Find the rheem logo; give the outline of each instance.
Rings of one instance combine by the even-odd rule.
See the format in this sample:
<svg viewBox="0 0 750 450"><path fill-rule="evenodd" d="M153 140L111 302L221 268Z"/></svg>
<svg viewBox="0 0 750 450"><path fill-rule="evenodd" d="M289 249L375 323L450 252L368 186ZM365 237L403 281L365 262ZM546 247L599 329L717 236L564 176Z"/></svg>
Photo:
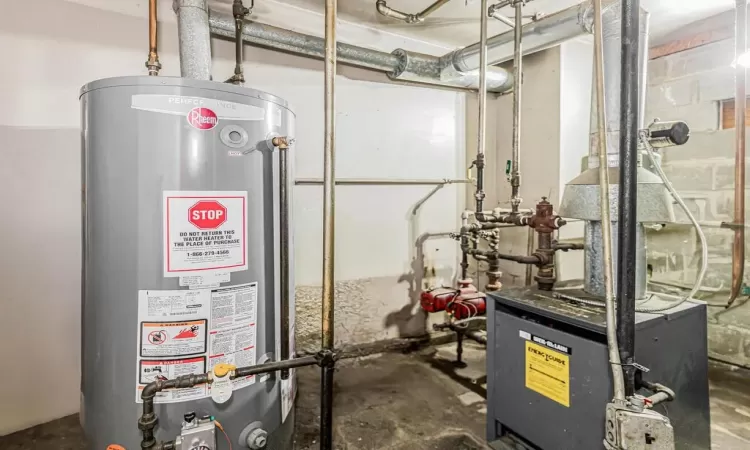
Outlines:
<svg viewBox="0 0 750 450"><path fill-rule="evenodd" d="M193 108L188 114L187 119L188 123L195 128L201 130L210 130L217 126L218 122L218 118L214 111L208 108L200 107Z"/></svg>
<svg viewBox="0 0 750 450"><path fill-rule="evenodd" d="M188 221L197 228L203 230L209 230L217 228L227 220L227 208L217 201L211 200L204 201L200 201L188 209Z"/></svg>

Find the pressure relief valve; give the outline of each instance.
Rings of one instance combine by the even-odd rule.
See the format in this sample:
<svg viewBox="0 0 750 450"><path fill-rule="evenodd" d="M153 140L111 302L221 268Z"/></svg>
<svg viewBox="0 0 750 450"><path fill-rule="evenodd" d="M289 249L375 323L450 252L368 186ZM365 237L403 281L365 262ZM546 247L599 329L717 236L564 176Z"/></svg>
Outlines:
<svg viewBox="0 0 750 450"><path fill-rule="evenodd" d="M212 371L212 379L213 381L210 386L212 399L217 403L222 404L226 402L231 398L233 390L231 380L231 376L236 367L236 366L224 363L215 365Z"/></svg>

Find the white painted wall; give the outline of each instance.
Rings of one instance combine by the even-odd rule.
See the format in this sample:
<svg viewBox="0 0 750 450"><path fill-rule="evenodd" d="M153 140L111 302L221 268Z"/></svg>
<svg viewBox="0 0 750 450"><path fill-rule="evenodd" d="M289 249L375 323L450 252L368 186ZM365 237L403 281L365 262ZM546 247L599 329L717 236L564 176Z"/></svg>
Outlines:
<svg viewBox="0 0 750 450"><path fill-rule="evenodd" d="M544 196L555 202L559 195L560 147L561 78L560 47L524 57L520 164L521 172L521 182L520 195L523 200L522 209L531 209ZM497 207L508 208L512 188L505 175L506 162L512 158L512 139L513 95L501 95L488 101L487 157L485 210ZM500 251L509 254L527 254L528 227L503 229L500 233ZM501 261L500 267L503 272L502 283L508 285L524 283L526 266L509 261ZM476 127L472 124L467 135L467 159L474 160L476 151ZM473 121L476 116L476 102L472 99L468 104L467 114Z"/></svg>
<svg viewBox="0 0 750 450"><path fill-rule="evenodd" d="M0 201L16 209L0 221L3 255L0 261L0 357L5 380L0 386L0 435L78 411L79 388L80 304L80 146L78 91L83 84L97 78L145 73L147 25L145 18L146 2L98 0L39 0L32 2L8 2L0 16L0 36L6 68L0 72L0 158ZM460 178L464 159L464 93L389 85L385 76L341 66L338 91L338 175L344 177ZM430 188L360 187L338 189L337 276L340 280L379 276L379 287L358 308L375 313L355 315L361 321L347 327L371 326L373 336L399 335L403 331L386 316L412 304L405 277L413 274L414 238L423 232L455 229L461 188L454 186L442 189L422 206L416 222L410 211ZM288 99L297 113L297 142L295 154L298 177L321 177L322 141L322 62L247 47L247 84ZM295 191L296 275L299 283L319 285L321 241L321 188L301 187ZM339 38L391 50L397 47L438 54L444 51L427 44L343 23ZM160 54L164 75L177 75L176 32L168 0L161 4ZM233 71L233 48L230 42L215 41L214 77L223 80ZM432 241L427 253L447 267L456 259L455 244L449 240ZM283 20L300 28L322 30L321 16L291 9Z"/></svg>
<svg viewBox="0 0 750 450"><path fill-rule="evenodd" d="M581 171L581 158L588 154L590 123L592 65L593 55L591 38L581 38L524 58L523 78L521 149L521 195L523 209L533 208L542 196L548 197L557 210L566 183L576 177ZM509 206L511 188L505 174L506 161L512 156L512 111L513 95L489 96L487 112L487 164L485 183L485 210ZM557 256L558 280L583 279L583 252L560 252ZM500 252L513 254L527 254L527 228L509 228L501 230ZM477 132L477 100L472 95L467 103L467 130L466 143L468 164L475 159ZM525 277L525 266L513 262L501 261L503 284L523 284ZM560 230L559 238L568 240L583 238L583 223L573 221ZM473 192L467 192L466 202L473 208ZM472 265L472 277L480 278Z"/></svg>
<svg viewBox="0 0 750 450"><path fill-rule="evenodd" d="M589 145L593 62L593 40L589 35L560 45L561 54L560 59L561 65L560 140L559 195L557 201L559 205L566 184L581 173L581 159L589 153ZM558 280L584 279L584 254L580 251L557 252ZM559 230L559 240L583 239L585 222L570 220L568 224Z"/></svg>

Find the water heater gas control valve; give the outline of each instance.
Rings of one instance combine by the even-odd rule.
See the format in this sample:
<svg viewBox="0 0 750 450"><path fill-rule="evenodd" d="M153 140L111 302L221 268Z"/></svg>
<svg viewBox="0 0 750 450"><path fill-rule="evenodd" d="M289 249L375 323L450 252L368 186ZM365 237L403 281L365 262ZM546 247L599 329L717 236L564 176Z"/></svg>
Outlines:
<svg viewBox="0 0 750 450"><path fill-rule="evenodd" d="M205 417L197 420L194 413L187 414L183 423L181 433L175 441L175 449L180 450L217 450L216 435L216 421L211 417ZM187 416L192 416L189 421Z"/></svg>
<svg viewBox="0 0 750 450"><path fill-rule="evenodd" d="M231 381L231 375L236 368L234 365L224 364L217 364L212 371L211 396L214 402L221 404L226 402L232 397L233 387Z"/></svg>

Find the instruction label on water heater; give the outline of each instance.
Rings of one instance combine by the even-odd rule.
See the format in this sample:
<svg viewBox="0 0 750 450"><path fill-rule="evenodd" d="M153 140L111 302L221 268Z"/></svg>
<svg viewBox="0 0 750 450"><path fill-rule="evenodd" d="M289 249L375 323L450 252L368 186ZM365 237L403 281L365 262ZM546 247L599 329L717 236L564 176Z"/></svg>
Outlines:
<svg viewBox="0 0 750 450"><path fill-rule="evenodd" d="M164 263L164 277L184 277L190 275L216 275L248 269L247 230L247 191L164 191L163 196Z"/></svg>
<svg viewBox="0 0 750 450"><path fill-rule="evenodd" d="M258 282L214 289L184 290L140 290L138 297L138 336L136 402L141 403L140 394L145 385L158 379L165 380L192 373L201 374L211 370L216 364L223 363L233 364L239 367L254 365L256 361ZM155 403L173 403L201 399L211 395L210 385L201 385L191 388L166 390L156 394ZM237 390L255 383L255 375L231 381L233 389Z"/></svg>

